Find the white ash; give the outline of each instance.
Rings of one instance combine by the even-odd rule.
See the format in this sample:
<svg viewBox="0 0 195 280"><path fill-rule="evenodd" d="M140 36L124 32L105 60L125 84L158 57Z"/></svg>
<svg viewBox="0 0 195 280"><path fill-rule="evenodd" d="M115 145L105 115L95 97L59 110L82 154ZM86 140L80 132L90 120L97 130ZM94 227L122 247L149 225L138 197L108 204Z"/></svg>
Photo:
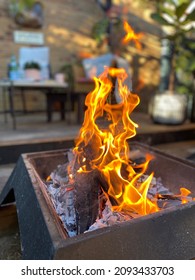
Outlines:
<svg viewBox="0 0 195 280"><path fill-rule="evenodd" d="M61 220L67 232L70 237L74 236L77 234L76 225L76 217L74 205L74 185L70 183L69 184L70 180L68 174L64 174L67 167L67 165L59 165L55 171L51 173L50 178L51 176L51 181L47 183L47 191L50 196L52 202L56 211L56 212Z"/></svg>
<svg viewBox="0 0 195 280"><path fill-rule="evenodd" d="M85 232L96 230L96 229L114 225L122 222L130 220L134 218L140 217L140 215L136 213L130 212L132 213L125 214L121 212L113 212L111 209L111 204L107 200L105 208L102 212L102 217L97 219L94 224L92 224L88 230ZM147 195L149 199L153 200L156 194L172 194L167 188L163 186L161 178L157 178L153 177L152 182L151 180L150 188ZM139 179L137 183L138 184L144 182L148 177L148 175L142 175ZM175 201L174 200L174 204L179 202L181 205L181 201ZM172 201L168 207L172 206L173 202L173 201ZM163 201L163 207L166 202Z"/></svg>
<svg viewBox="0 0 195 280"><path fill-rule="evenodd" d="M92 231L97 229L102 228L116 224L133 219L134 218L139 216L141 216L135 213L127 214L125 214L121 212L116 212L111 210L111 205L109 201L107 199L104 210L102 212L102 216L101 218L97 218L94 224L92 224L86 232Z"/></svg>
<svg viewBox="0 0 195 280"><path fill-rule="evenodd" d="M70 237L77 235L76 215L74 205L74 185L71 179L67 173L67 164L65 164L57 167L55 171L50 174L51 181L47 183L47 190L50 196L55 209L65 228L67 232ZM101 228L109 226L129 220L141 216L135 213L126 214L119 212L112 212L110 202L107 200L105 207L101 213L101 217L98 217L94 223L90 227L87 231L92 231ZM151 200L155 200L156 195L158 194L174 196L174 194L170 192L168 188L163 185L161 178L157 178L153 177L150 187L148 191L148 198ZM181 199L158 199L158 207L164 209L176 205L181 204ZM137 183L138 185L143 182L148 178L148 175L142 175Z"/></svg>
<svg viewBox="0 0 195 280"><path fill-rule="evenodd" d="M153 177L151 182L150 187L148 191L148 198L150 199L156 195L157 194L168 194L173 195L173 193L169 191L169 189L164 186L162 182L162 180L159 176L158 178L154 177ZM139 180L140 183L144 182L148 177L148 175L142 175L140 179Z"/></svg>

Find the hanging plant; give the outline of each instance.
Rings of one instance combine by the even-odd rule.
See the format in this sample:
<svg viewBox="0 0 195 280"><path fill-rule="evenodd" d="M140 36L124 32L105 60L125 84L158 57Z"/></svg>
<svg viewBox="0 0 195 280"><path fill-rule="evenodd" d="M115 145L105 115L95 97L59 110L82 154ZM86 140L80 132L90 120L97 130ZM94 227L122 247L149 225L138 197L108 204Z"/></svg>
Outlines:
<svg viewBox="0 0 195 280"><path fill-rule="evenodd" d="M28 27L35 28L41 27L43 23L43 6L41 3L34 0L10 0L9 3L9 13L14 19L16 23L24 27Z"/></svg>

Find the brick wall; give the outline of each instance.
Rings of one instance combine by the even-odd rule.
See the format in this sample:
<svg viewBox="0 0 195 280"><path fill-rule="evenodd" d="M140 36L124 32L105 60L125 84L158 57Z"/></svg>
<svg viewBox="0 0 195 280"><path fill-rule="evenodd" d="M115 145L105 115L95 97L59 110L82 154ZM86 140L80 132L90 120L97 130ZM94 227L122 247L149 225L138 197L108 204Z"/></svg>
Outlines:
<svg viewBox="0 0 195 280"><path fill-rule="evenodd" d="M44 6L44 24L42 28L36 29L23 28L18 26L9 15L8 10L8 0L0 0L0 59L1 63L0 72L0 78L6 77L7 69L7 65L9 61L10 55L14 53L17 58L19 48L26 45L15 44L13 40L13 31L15 30L39 32L43 32L45 40L45 45L50 48L50 58L53 74L64 64L71 62L79 52L83 51L98 54L99 50L98 51L96 43L91 37L91 30L93 25L104 16L103 12L94 1L88 0L44 0L40 1ZM144 88L138 91L142 99L140 110L146 111L148 101L153 93L149 90L154 90L158 84L159 80L159 68L160 46L159 39L160 31L158 27L151 22L150 13L152 8L145 4L143 0L136 1L130 0L119 1L115 0L115 4L125 4L125 17L137 32L143 31L145 35L142 41L143 45L143 49L138 51L132 44L129 46L125 55L129 61L133 78L134 89L139 88L140 80L144 83ZM45 109L45 102L44 95L32 93L28 95L27 109ZM18 96L18 104L20 102ZM3 104L0 101L0 106Z"/></svg>

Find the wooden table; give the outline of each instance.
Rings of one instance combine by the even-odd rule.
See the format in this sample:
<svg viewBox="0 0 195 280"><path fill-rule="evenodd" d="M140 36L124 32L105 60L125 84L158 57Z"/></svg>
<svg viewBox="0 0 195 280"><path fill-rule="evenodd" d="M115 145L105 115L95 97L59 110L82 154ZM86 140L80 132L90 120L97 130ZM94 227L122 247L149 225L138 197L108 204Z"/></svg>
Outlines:
<svg viewBox="0 0 195 280"><path fill-rule="evenodd" d="M10 113L12 118L13 125L13 129L16 129L16 112L14 104L14 96L16 91L19 90L22 92L22 96L23 108L24 112L26 110L25 101L25 92L27 92L27 90L40 91L46 94L47 100L47 111L48 121L51 121L51 103L52 99L51 96L55 96L55 92L57 89L57 95L59 95L55 97L64 96L62 97L67 99L65 100L70 103L71 100L70 91L67 83L58 83L57 81L53 80L36 81L20 80L15 81L5 80L1 80L0 83L0 87L3 97L3 112L5 116L5 122L7 118L7 113ZM9 98L9 107L7 110L6 101L6 93L8 94ZM71 106L67 107L70 108Z"/></svg>

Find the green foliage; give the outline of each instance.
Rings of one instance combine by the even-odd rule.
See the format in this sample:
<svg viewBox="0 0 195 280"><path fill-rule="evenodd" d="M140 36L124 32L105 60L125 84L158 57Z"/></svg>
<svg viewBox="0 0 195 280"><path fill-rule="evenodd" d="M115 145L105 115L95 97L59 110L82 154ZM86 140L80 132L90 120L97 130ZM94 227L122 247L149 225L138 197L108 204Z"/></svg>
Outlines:
<svg viewBox="0 0 195 280"><path fill-rule="evenodd" d="M10 0L11 4L18 5L21 9L24 8L32 8L33 4L34 6L35 0Z"/></svg>
<svg viewBox="0 0 195 280"><path fill-rule="evenodd" d="M99 45L106 37L107 30L108 28L109 22L108 18L105 18L101 20L96 23L95 24L92 29L92 36L97 42Z"/></svg>
<svg viewBox="0 0 195 280"><path fill-rule="evenodd" d="M159 24L169 26L173 26L173 24L169 22L162 16L158 13L153 13L151 16L153 20L157 21Z"/></svg>
<svg viewBox="0 0 195 280"><path fill-rule="evenodd" d="M73 68L71 63L66 63L68 64L64 64L59 70L59 72L64 73L64 74L66 78L66 82L67 80L70 88L71 89L73 89L74 85L74 79Z"/></svg>
<svg viewBox="0 0 195 280"><path fill-rule="evenodd" d="M106 18L101 19L100 21L96 22L92 29L92 37L96 40L98 48L99 47L100 47L106 42L108 47L111 52L116 52L120 50L120 52L124 52L124 47L121 43L122 38L125 34L124 35L123 21L120 17L112 18L104 17Z"/></svg>
<svg viewBox="0 0 195 280"><path fill-rule="evenodd" d="M34 6L35 0L20 0L19 2L19 6L20 4L21 8L25 8L29 9L32 8L33 4Z"/></svg>
<svg viewBox="0 0 195 280"><path fill-rule="evenodd" d="M181 31L185 30L186 33L188 31L184 28L186 24L188 24L194 21L195 15L195 9L189 13L187 14L186 12L187 8L191 5L190 1L184 1L186 0L176 2L172 0L168 1L169 0L165 1L156 1L157 8L157 12L151 14L151 17L160 24L163 25L168 25L172 26L175 30L175 31L179 29Z"/></svg>
<svg viewBox="0 0 195 280"><path fill-rule="evenodd" d="M194 54L195 47L195 43L189 40L194 31L192 24L195 18L195 8L191 12L187 12L187 10L191 4L191 1L187 0L176 0L156 1L156 12L151 14L152 19L153 19L158 23L163 26L171 27L171 34L164 36L168 39L173 42L174 46L173 59L172 68L172 72L176 72L179 78L182 92L183 92L186 85L190 88L193 82L192 76L192 72L195 71Z"/></svg>
<svg viewBox="0 0 195 280"><path fill-rule="evenodd" d="M179 93L187 93L191 94L193 91L193 78L192 76L195 71L195 60L193 59L194 55L195 46L195 42L189 41L191 40L186 40L183 46L183 48L181 48L176 61L177 64L176 65L177 74L179 82L176 88Z"/></svg>
<svg viewBox="0 0 195 280"><path fill-rule="evenodd" d="M186 22L192 22L190 21L194 22L195 20L195 8L191 13L187 15L186 20Z"/></svg>
<svg viewBox="0 0 195 280"><path fill-rule="evenodd" d="M24 68L25 70L30 69L35 69L40 70L41 68L41 66L36 62L32 61L30 62L26 62L24 66Z"/></svg>
<svg viewBox="0 0 195 280"><path fill-rule="evenodd" d="M25 10L30 10L33 6L35 2L35 0L9 0L9 8L10 14L14 16L19 13Z"/></svg>

